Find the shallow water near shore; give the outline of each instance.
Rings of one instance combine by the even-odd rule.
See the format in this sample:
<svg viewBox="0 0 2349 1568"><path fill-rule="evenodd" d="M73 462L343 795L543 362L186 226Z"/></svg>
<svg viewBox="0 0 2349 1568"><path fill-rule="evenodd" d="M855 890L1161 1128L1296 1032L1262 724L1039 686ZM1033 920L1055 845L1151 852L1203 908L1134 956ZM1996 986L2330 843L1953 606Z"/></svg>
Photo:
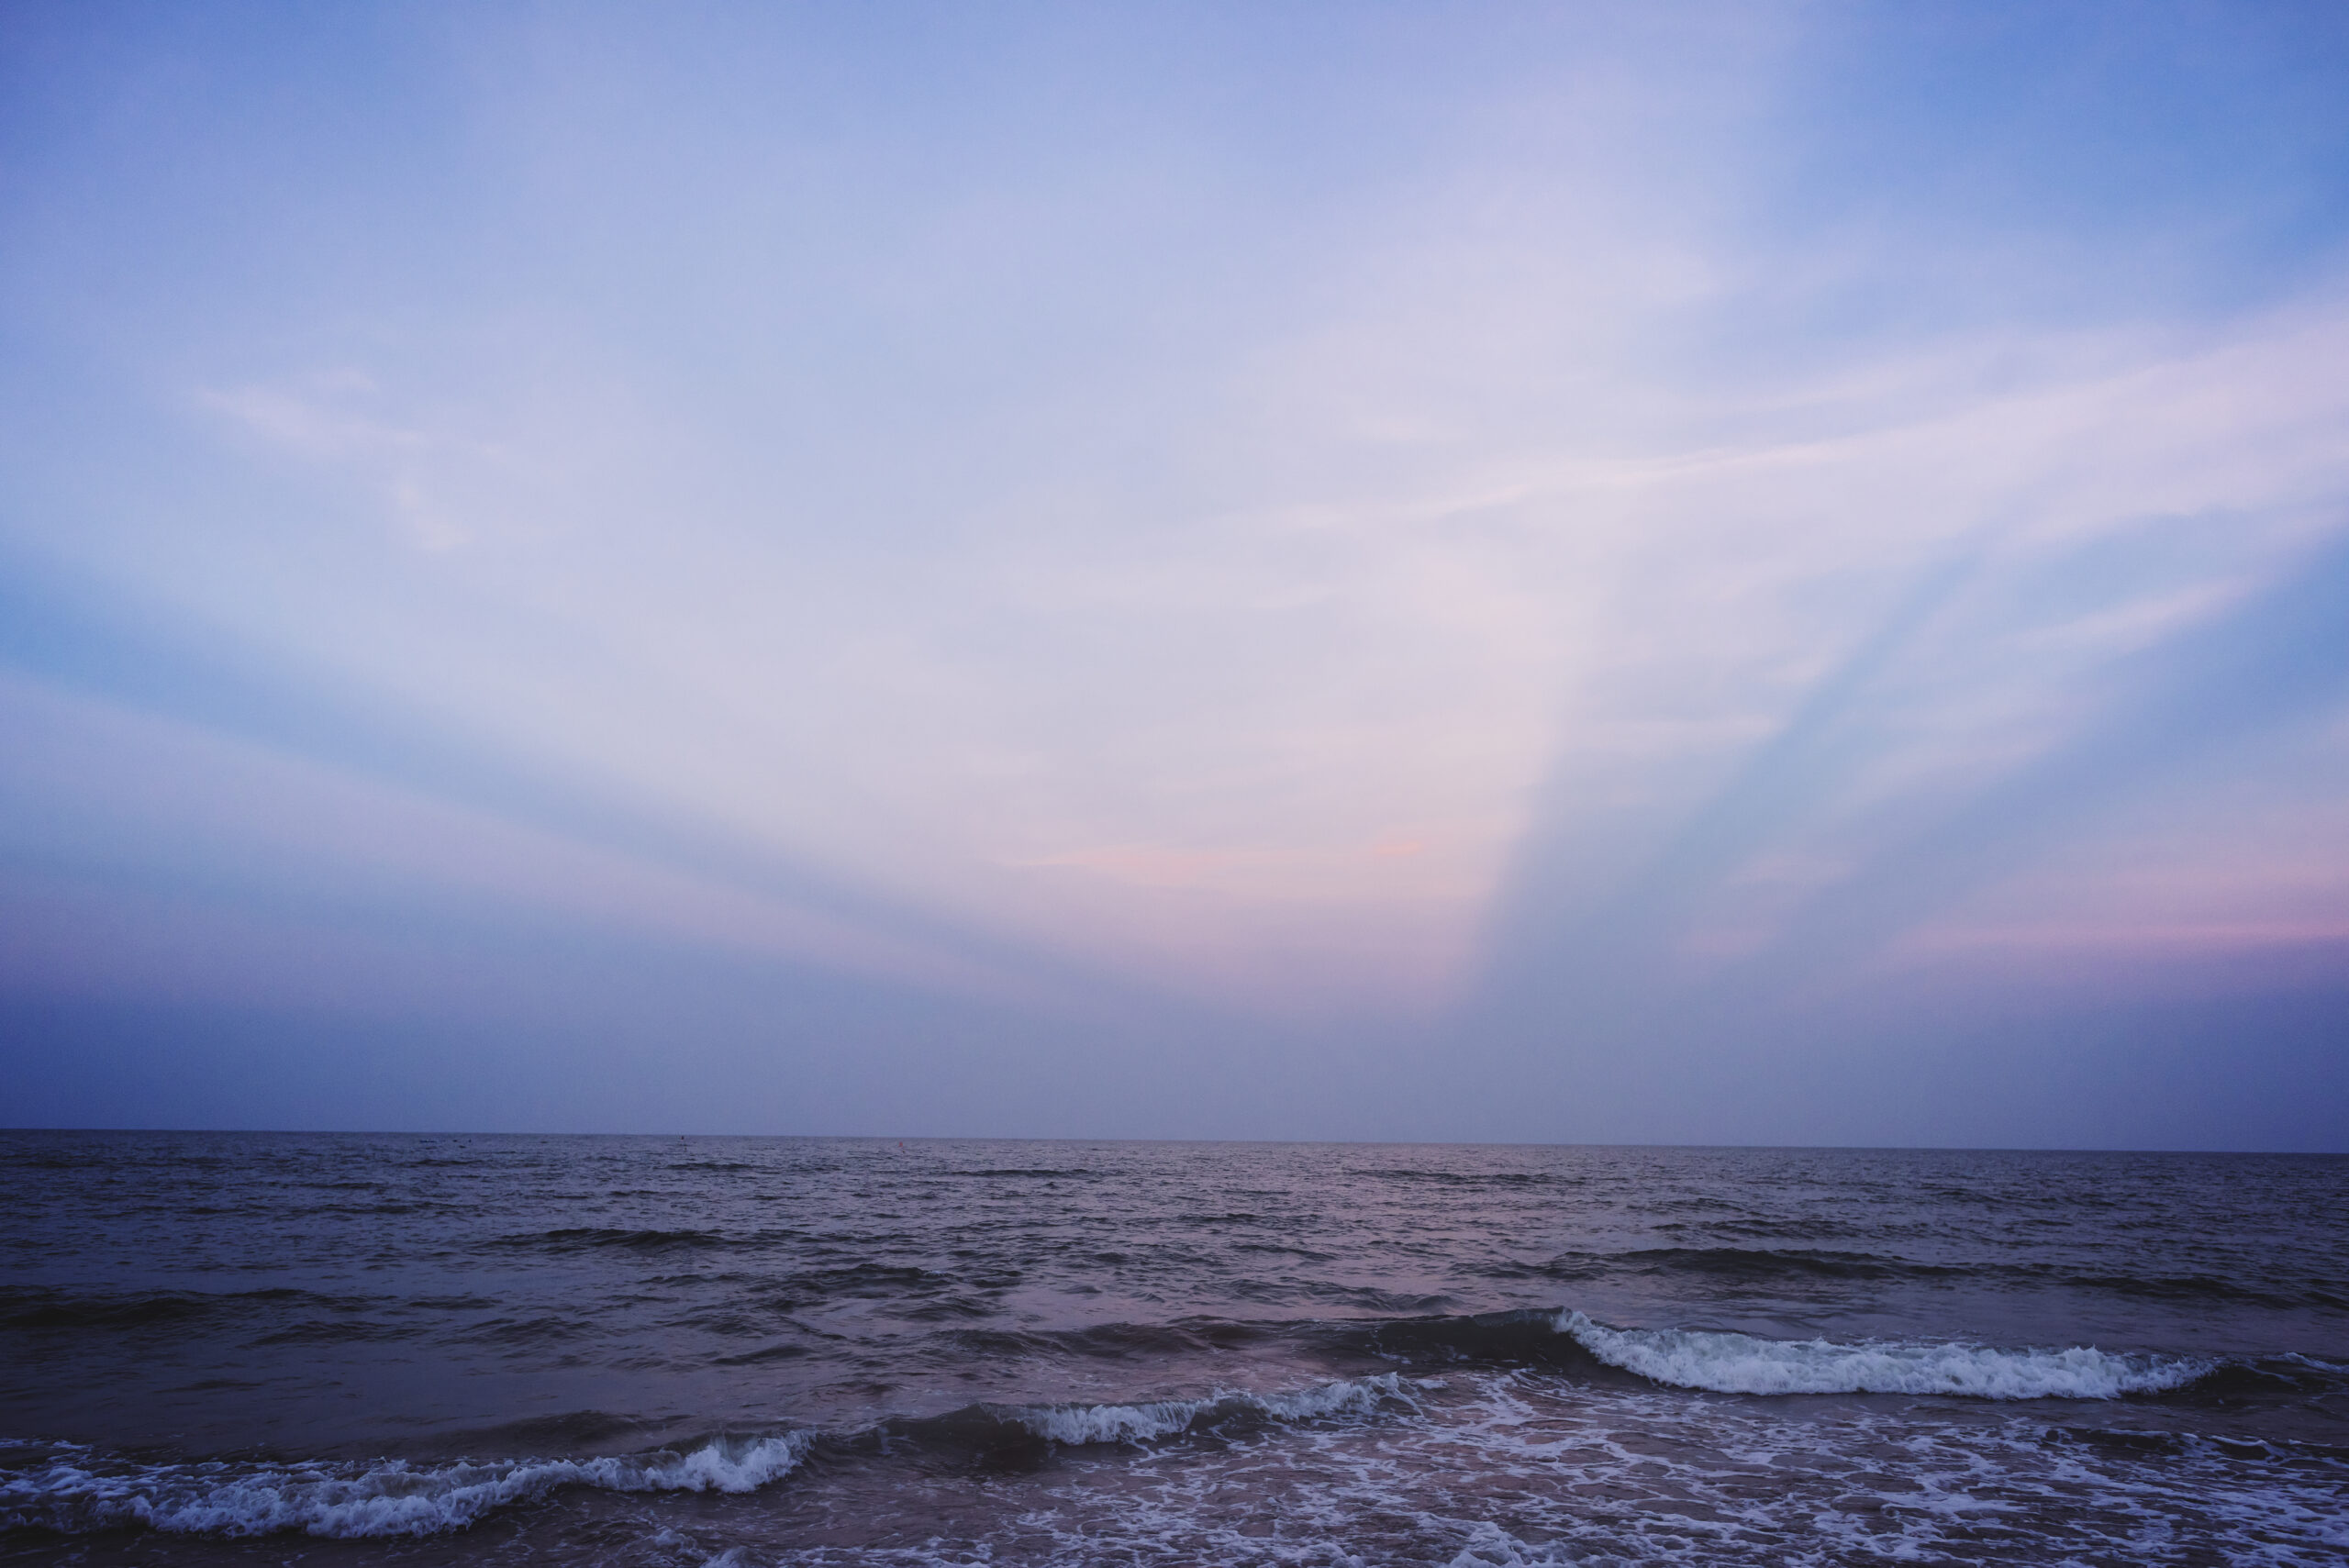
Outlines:
<svg viewBox="0 0 2349 1568"><path fill-rule="evenodd" d="M18 1133L1 1135L0 1562L1341 1563L2012 1562L2337 1562L2349 1549L2349 1159L2264 1156L818 1140Z"/></svg>

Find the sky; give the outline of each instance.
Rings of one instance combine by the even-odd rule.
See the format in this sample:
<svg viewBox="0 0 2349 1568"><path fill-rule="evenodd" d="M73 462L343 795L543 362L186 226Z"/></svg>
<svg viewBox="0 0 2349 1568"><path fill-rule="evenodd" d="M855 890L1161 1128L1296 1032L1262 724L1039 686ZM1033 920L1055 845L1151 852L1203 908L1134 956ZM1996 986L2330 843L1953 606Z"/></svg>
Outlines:
<svg viewBox="0 0 2349 1568"><path fill-rule="evenodd" d="M142 5L0 2L0 1123L24 1125L2349 1150L2349 12L2333 4L1521 5Z"/></svg>

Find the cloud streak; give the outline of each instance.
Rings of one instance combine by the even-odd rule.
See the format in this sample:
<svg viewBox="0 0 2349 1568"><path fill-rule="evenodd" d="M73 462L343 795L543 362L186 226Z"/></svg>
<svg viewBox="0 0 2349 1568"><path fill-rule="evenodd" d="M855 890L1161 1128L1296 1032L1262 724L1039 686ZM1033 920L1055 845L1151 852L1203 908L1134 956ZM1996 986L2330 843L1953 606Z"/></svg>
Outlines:
<svg viewBox="0 0 2349 1568"><path fill-rule="evenodd" d="M2349 867L2281 847L2328 839L2339 778L2349 343L2342 39L2299 20L2165 9L2123 38L2076 15L1869 17L1831 6L1226 17L927 14L927 26L718 6L681 20L429 6L294 19L24 20L6 39L0 396L0 660L7 674L11 995L183 999L413 1021L560 1016L594 1039L596 1008L541 1007L597 966L793 1078L849 1023L906 1078L1013 1076L1023 1038L1096 1089L1030 1095L1030 1129L1075 1130L1174 1061L1242 1051L1289 1098L1151 1091L1166 1129L1614 1136L1495 1086L1604 1066L1626 1136L1774 1135L1736 1114L1738 1061L1802 1062L1806 1029L1915 986L1970 1017L2010 992L2020 930L2127 954L2221 929L2268 957L2333 928ZM839 1068L828 1105L886 1107L888 1084ZM1648 1115L1682 1078L1716 1085L1681 1124ZM1835 1124L1863 1136L1883 1096L1851 1091ZM2125 918L2161 864L2161 929ZM8 1044L25 1083L49 1069L31 1037Z"/></svg>

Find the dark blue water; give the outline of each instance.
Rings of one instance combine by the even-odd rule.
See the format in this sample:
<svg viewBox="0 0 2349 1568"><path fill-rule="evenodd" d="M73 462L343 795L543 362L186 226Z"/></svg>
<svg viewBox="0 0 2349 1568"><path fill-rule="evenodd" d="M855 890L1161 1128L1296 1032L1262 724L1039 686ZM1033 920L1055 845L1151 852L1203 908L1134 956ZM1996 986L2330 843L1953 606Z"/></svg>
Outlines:
<svg viewBox="0 0 2349 1568"><path fill-rule="evenodd" d="M2343 1562L2349 1545L2349 1160L2309 1157L1488 1147L18 1133L0 1135L0 1561L791 1563Z"/></svg>

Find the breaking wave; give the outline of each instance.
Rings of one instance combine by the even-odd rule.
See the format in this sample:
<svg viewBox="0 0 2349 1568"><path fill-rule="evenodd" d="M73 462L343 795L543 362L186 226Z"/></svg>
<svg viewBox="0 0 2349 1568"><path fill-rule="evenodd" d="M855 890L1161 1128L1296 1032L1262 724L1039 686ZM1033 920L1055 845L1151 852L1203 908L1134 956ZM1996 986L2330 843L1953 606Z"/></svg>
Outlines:
<svg viewBox="0 0 2349 1568"><path fill-rule="evenodd" d="M1838 1343L1822 1340L1779 1340L1735 1333L1675 1329L1620 1329L1598 1324L1576 1309L1559 1313L1555 1326L1601 1362L1662 1385L1728 1394L1889 1394L1940 1395L2005 1400L2046 1398L2104 1399L2178 1389L2217 1369L2218 1362L2199 1358L2106 1352L2091 1348L2001 1350L1958 1343Z"/></svg>
<svg viewBox="0 0 2349 1568"><path fill-rule="evenodd" d="M1119 1405L1050 1406L1016 1411L1014 1418L1041 1438L1069 1446L1108 1443L1135 1443L1236 1422L1281 1424L1372 1415L1388 1402L1420 1408L1401 1374L1387 1373L1362 1379L1331 1383L1295 1392L1276 1394L1226 1393L1205 1398Z"/></svg>
<svg viewBox="0 0 2349 1568"><path fill-rule="evenodd" d="M425 1536L466 1529L494 1510L575 1486L619 1492L751 1492L796 1470L819 1442L845 1453L906 1438L986 1463L1040 1457L1055 1446L1136 1444L1188 1434L1370 1416L1389 1406L1420 1408L1403 1377L1390 1373L1276 1393L1222 1392L1203 1398L1121 1404L974 1407L936 1417L903 1419L829 1441L808 1429L763 1437L718 1437L696 1448L591 1459L535 1459L439 1464L224 1462L149 1464L107 1460L71 1446L51 1448L46 1462L24 1469L0 1469L0 1529L30 1528L72 1533L138 1527L170 1533L245 1537L297 1532L339 1539Z"/></svg>
<svg viewBox="0 0 2349 1568"><path fill-rule="evenodd" d="M365 1463L210 1462L143 1465L109 1463L81 1452L58 1453L39 1468L0 1473L0 1529L30 1528L72 1532L140 1527L164 1532L244 1537L295 1532L346 1539L429 1535L463 1529L499 1507L537 1499L565 1486L584 1486L621 1492L750 1492L786 1474L800 1463L810 1445L809 1433L791 1433L753 1438L718 1437L689 1451L577 1460L524 1460L413 1466L397 1461Z"/></svg>

